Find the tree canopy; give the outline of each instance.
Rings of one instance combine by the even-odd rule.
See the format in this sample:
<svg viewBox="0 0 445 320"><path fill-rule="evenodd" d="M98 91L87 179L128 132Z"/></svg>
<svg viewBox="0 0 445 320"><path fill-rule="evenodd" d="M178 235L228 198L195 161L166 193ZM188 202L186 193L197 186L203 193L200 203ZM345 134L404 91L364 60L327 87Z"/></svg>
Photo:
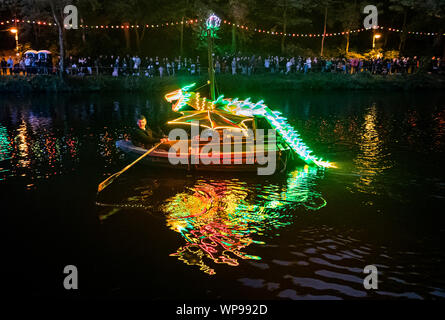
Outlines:
<svg viewBox="0 0 445 320"><path fill-rule="evenodd" d="M63 7L67 4L77 5L79 12L79 23L85 25L132 25L159 24L165 22L183 22L169 28L138 28L119 30L62 30L62 35L58 34L57 29L33 24L20 24L20 41L22 46L55 51L59 51L60 40L64 42L66 54L85 54L83 55L138 53L148 55L164 55L169 56L202 54L205 46L199 36L199 27L183 23L190 19L203 19L214 12L223 19L235 24L222 26L216 48L217 52L242 52L248 54L320 54L321 38L295 38L286 36L287 33L323 33L326 16L326 33L345 32L342 36L325 38L325 55L344 54L350 50L365 51L370 49L373 34L366 32L352 35L345 31L362 28L365 15L362 10L367 3L360 0L343 1L335 0L143 0L0 0L0 22L12 18L52 21L56 18L63 19ZM405 31L398 33L384 32L380 45L387 50L399 50L408 54L444 54L443 44L445 0L390 0L376 2L379 12L379 24ZM0 32L1 50L14 48L14 41L6 32ZM440 33L439 37L408 37L408 30ZM262 28L284 34L277 37L253 32L253 28ZM237 24L248 26L249 30L237 28Z"/></svg>

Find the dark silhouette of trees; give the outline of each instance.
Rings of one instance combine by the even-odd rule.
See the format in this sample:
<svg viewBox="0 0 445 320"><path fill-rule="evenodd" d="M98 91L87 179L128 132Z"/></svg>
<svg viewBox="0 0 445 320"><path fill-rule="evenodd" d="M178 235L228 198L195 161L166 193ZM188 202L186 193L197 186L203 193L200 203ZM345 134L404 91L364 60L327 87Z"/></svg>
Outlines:
<svg viewBox="0 0 445 320"><path fill-rule="evenodd" d="M221 32L221 39L217 45L235 53L241 50L253 51L262 48L275 48L283 54L296 47L309 48L314 52L337 48L346 54L350 51L351 35L350 31L362 27L364 0L343 1L339 0L178 0L174 1L162 0L0 0L0 17L55 21L59 27L50 29L35 25L21 27L21 41L31 43L51 43L58 46L62 65L66 52L72 53L85 52L93 54L101 50L111 50L119 52L175 51L173 55L184 55L199 50L203 47L199 41L199 28L195 25L191 26L185 22L191 19L204 19L211 11L234 23L230 26L226 25ZM384 34L384 40L388 47L403 52L411 49L410 44L417 43L408 35L407 30L417 30L425 32L439 32L440 36L420 39L426 46L413 46L421 51L428 47L435 52L445 53L445 47L443 43L445 0L390 0L373 3L379 7L379 24L396 27L404 31L397 34ZM127 24L141 27L107 32L83 29L67 31L63 27L63 7L68 4L75 4L79 10L79 23L83 25L114 25ZM344 38L289 39L288 33L312 33L323 34L326 26L328 32L344 32ZM369 38L354 34L354 43L363 51L370 49ZM155 24L172 21L179 22L176 26L158 30L142 27L146 24ZM251 30L256 27L267 29L280 34L272 38L260 35ZM249 31L239 29L236 25L249 26Z"/></svg>

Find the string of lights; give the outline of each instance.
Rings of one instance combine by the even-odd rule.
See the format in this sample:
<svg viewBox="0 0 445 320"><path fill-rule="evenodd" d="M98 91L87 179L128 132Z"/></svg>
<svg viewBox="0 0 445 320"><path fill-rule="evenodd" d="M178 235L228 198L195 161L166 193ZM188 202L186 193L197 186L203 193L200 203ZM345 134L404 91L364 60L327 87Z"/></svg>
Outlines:
<svg viewBox="0 0 445 320"><path fill-rule="evenodd" d="M367 31L372 30L371 28L367 29L363 28L339 32L319 33L285 33L264 28L257 27L253 28L245 25L235 23L224 19L221 24L229 26L234 26L239 29L247 31L252 31L256 33L265 34L272 36L285 36L293 38L313 38L328 37L343 36L349 34L356 34ZM176 26L183 24L188 25L195 25L205 20L203 19L188 19L188 20L172 22L166 22L158 24L136 24L124 23L112 25L90 25L82 24L78 27L85 30L98 30L111 29L115 30L128 29L155 29ZM41 26L58 27L54 22L41 21L39 20L9 19L11 20L0 21L0 25L7 25L19 23L28 24L32 24ZM407 31L408 35L429 36L437 36L441 34L438 32ZM400 33L405 32L400 29L392 27L377 26L373 29L378 30Z"/></svg>

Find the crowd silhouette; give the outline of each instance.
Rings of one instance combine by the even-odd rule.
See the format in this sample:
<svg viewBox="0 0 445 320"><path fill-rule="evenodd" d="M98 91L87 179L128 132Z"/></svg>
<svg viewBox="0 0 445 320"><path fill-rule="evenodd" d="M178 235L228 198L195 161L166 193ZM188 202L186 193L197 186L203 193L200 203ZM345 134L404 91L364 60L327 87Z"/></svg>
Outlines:
<svg viewBox="0 0 445 320"><path fill-rule="evenodd" d="M384 75L393 74L411 74L422 68L426 61L417 57L381 58L364 59L354 58L349 59L344 57L332 58L309 57L297 56L293 57L232 55L215 56L214 67L216 74L251 75L268 73L273 74L282 74L335 73L352 74L365 72ZM65 61L65 72L69 75L85 76L90 75L130 76L159 77L189 75L200 75L207 72L207 66L202 64L199 55L193 58L187 57L177 57L173 58L161 57L143 57L128 54L124 56L106 55L100 55L96 57L82 57L69 56ZM57 73L59 62L53 63L51 56L44 59L31 56L26 56L19 59L11 56L0 58L1 69L1 75L12 75L53 74ZM425 68L429 71L435 73L444 73L444 59L433 57Z"/></svg>

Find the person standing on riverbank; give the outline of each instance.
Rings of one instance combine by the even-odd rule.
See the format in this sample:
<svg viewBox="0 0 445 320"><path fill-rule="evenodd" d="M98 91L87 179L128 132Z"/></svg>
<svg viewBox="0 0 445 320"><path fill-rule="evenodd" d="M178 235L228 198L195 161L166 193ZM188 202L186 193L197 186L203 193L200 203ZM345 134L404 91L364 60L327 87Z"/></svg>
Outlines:
<svg viewBox="0 0 445 320"><path fill-rule="evenodd" d="M267 57L264 62L265 69L266 73L269 73L270 71L269 72L270 68L270 59L271 58Z"/></svg>
<svg viewBox="0 0 445 320"><path fill-rule="evenodd" d="M13 74L13 70L14 62L11 56L10 56L8 60L7 61L7 68L9 71L9 75L12 75Z"/></svg>
<svg viewBox="0 0 445 320"><path fill-rule="evenodd" d="M304 73L306 74L310 71L312 66L311 67L312 61L310 57L309 56L306 60L306 61L304 65Z"/></svg>
<svg viewBox="0 0 445 320"><path fill-rule="evenodd" d="M0 66L2 73L2 75L6 75L7 73L7 62L3 56L2 59L0 62Z"/></svg>

